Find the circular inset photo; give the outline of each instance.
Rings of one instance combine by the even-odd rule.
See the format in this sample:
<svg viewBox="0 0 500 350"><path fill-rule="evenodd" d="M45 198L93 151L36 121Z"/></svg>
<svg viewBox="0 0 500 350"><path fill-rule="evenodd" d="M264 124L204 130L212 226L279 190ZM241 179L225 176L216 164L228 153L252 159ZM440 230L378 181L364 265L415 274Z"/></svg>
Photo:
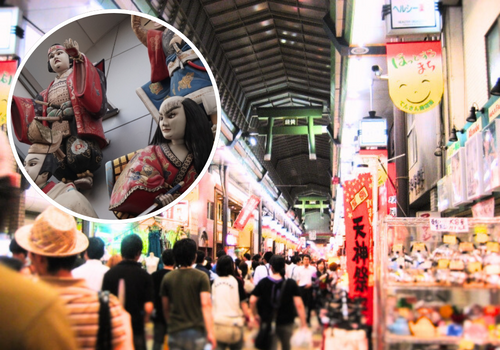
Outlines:
<svg viewBox="0 0 500 350"><path fill-rule="evenodd" d="M185 36L173 27L150 16L129 11L115 10L95 12L90 15L80 16L62 24L43 37L21 64L15 78L9 99L8 127L11 144L20 167L29 181L53 204L75 216L91 221L124 220L133 221L155 215L179 201L194 188L208 168L213 157L220 129L221 112L219 95L212 72L199 51Z"/></svg>

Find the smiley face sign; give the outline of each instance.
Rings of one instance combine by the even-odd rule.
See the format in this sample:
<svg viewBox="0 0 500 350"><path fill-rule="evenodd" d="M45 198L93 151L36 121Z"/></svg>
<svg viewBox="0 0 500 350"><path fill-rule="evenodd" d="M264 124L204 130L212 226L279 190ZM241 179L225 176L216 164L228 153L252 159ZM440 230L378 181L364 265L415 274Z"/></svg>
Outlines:
<svg viewBox="0 0 500 350"><path fill-rule="evenodd" d="M440 41L425 42L387 43L387 60L389 80L389 93L392 100L396 107L406 113L415 114L427 112L438 105L443 95L443 80L441 56L441 46Z"/></svg>

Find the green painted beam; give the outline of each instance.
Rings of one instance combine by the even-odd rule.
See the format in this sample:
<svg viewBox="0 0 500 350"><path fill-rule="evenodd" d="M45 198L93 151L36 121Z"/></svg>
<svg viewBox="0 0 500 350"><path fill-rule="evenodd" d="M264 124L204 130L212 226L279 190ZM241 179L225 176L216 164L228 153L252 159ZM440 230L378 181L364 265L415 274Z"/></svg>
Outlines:
<svg viewBox="0 0 500 350"><path fill-rule="evenodd" d="M323 209L327 207L327 205L323 204L324 205L318 204L303 204L299 205L295 205L294 208L301 209Z"/></svg>
<svg viewBox="0 0 500 350"><path fill-rule="evenodd" d="M309 159L312 160L316 160L316 152L315 135L314 131L315 129L314 122L314 118L310 116L308 118L308 137L309 155Z"/></svg>
<svg viewBox="0 0 500 350"><path fill-rule="evenodd" d="M290 126L272 127L272 135L308 135L310 127L309 126ZM327 133L327 126L319 125L314 125L312 129L314 135L319 135ZM258 128L257 131L260 136L264 136L268 135L269 131L269 123L267 126ZM269 119L272 120L274 119Z"/></svg>
<svg viewBox="0 0 500 350"><path fill-rule="evenodd" d="M320 197L310 196L307 196L303 197L298 197L298 200L303 202L306 201L328 201L328 198L326 197Z"/></svg>
<svg viewBox="0 0 500 350"><path fill-rule="evenodd" d="M298 107L292 107L288 108L257 108L258 119L275 118L300 117L308 117L321 118L323 113L323 108Z"/></svg>

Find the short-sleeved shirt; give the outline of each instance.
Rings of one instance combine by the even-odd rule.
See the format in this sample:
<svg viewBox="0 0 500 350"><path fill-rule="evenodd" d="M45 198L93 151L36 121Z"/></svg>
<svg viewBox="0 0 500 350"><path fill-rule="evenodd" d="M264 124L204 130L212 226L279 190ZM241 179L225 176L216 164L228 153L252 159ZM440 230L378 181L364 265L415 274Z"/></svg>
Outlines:
<svg viewBox="0 0 500 350"><path fill-rule="evenodd" d="M284 280L283 279L275 280L271 277L263 278L251 293L259 298L257 304L258 313L262 321L266 322L270 322L272 318L274 307L278 302L279 295L282 287L283 281L286 281L286 283L277 316L277 321L275 322L279 325L285 325L292 324L296 315L296 311L294 301L294 296L300 296L300 292L296 282L292 279Z"/></svg>
<svg viewBox="0 0 500 350"><path fill-rule="evenodd" d="M106 290L118 297L119 280L124 278L125 284L125 309L131 314L133 334L144 335L144 306L146 302L153 302L153 283L151 275L144 270L139 263L128 260L124 260L108 271L104 276L102 290Z"/></svg>
<svg viewBox="0 0 500 350"><path fill-rule="evenodd" d="M169 302L169 312L168 333L170 334L189 329L196 329L205 332L205 327L201 304L200 293L205 292L210 292L210 283L209 279L205 273L193 268L187 268L185 269L178 269L168 273L164 278L160 290L160 294L168 298Z"/></svg>

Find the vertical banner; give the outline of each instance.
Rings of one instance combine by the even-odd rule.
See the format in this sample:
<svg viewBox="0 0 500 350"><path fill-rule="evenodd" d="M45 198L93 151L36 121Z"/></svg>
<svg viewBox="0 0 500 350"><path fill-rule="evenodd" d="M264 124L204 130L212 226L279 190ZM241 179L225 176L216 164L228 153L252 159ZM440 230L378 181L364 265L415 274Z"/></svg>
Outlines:
<svg viewBox="0 0 500 350"><path fill-rule="evenodd" d="M17 61L13 60L8 61L0 61L0 126L6 124L7 107L7 103L11 84L17 68Z"/></svg>
<svg viewBox="0 0 500 350"><path fill-rule="evenodd" d="M356 179L344 182L344 196L346 243L346 262L349 281L349 297L354 298L362 298L366 309L365 313L367 325L372 325L373 321L373 298L374 276L373 251L373 176L369 173L364 173L359 175Z"/></svg>
<svg viewBox="0 0 500 350"><path fill-rule="evenodd" d="M240 212L238 216L233 225L233 229L234 228L238 230L242 230L245 227L253 212L259 204L260 200L260 198L254 195L252 195L247 201L246 203Z"/></svg>
<svg viewBox="0 0 500 350"><path fill-rule="evenodd" d="M387 61L389 81L389 93L394 105L405 113L418 114L426 112L437 106L442 97L444 89L444 85L441 56L441 45L440 41L422 42L387 43Z"/></svg>

